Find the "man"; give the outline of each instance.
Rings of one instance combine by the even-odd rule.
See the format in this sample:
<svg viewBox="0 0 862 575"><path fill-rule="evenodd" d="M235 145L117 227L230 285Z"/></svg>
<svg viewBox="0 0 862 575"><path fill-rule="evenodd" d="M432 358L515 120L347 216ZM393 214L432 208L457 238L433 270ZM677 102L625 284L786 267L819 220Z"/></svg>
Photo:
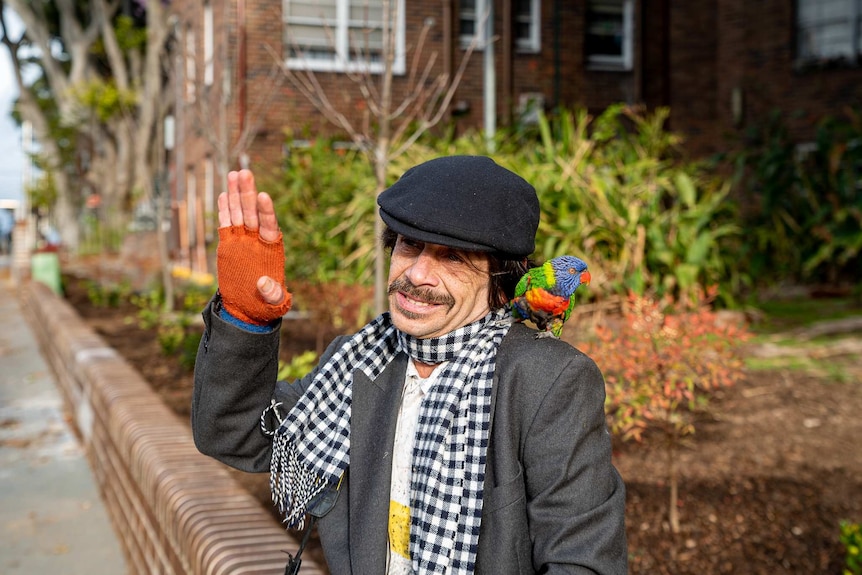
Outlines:
<svg viewBox="0 0 862 575"><path fill-rule="evenodd" d="M611 462L611 445L604 418L604 384L600 371L589 358L560 340L535 338L536 331L511 320L505 306L533 251L540 210L534 187L484 156L454 156L435 159L408 170L399 181L379 196L380 214L388 228L382 240L390 250L389 310L354 335L333 341L312 373L294 383L276 382L279 319L290 303L279 262L281 236L269 196L257 193L250 172L228 175L228 192L219 198L219 292L203 314L206 326L196 364L192 425L199 450L245 471L270 471L274 498L291 526L299 525L338 489L334 507L319 520L319 535L332 574L469 573L492 574L567 573L626 574L625 489Z"/></svg>

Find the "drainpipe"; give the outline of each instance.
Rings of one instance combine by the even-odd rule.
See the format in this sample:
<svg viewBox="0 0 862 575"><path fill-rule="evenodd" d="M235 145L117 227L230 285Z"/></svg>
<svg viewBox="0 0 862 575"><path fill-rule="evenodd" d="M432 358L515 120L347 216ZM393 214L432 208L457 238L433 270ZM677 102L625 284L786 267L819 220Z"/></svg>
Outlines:
<svg viewBox="0 0 862 575"><path fill-rule="evenodd" d="M553 97L554 107L559 109L560 105L560 78L561 74L560 51L560 13L559 0L554 0L553 5L553 67L554 71L553 76Z"/></svg>
<svg viewBox="0 0 862 575"><path fill-rule="evenodd" d="M453 17L452 0L443 0L442 4L443 16L442 14L443 36L443 71L447 79L451 82L452 78L453 42Z"/></svg>
<svg viewBox="0 0 862 575"><path fill-rule="evenodd" d="M513 34L512 27L513 17L511 0L503 0L502 9L501 57L502 61L501 71L504 103L503 110L503 118L506 125L512 125L513 98L514 94L513 75Z"/></svg>
<svg viewBox="0 0 862 575"><path fill-rule="evenodd" d="M494 46L492 42L494 31L494 19L493 0L486 0L486 12L484 52L484 121L486 142L489 152L495 152L494 139L496 128L496 84L494 50Z"/></svg>

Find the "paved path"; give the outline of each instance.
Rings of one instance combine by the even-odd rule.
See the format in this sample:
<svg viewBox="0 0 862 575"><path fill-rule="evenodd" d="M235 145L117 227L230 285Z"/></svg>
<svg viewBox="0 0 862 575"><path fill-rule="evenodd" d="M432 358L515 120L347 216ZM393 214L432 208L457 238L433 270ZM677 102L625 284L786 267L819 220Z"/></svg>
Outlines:
<svg viewBox="0 0 862 575"><path fill-rule="evenodd" d="M7 261L0 261L0 573L7 575L56 573L66 575L121 575L127 572L122 552L98 493L95 481L82 448L64 417L60 393L20 307L20 300L4 266Z"/></svg>

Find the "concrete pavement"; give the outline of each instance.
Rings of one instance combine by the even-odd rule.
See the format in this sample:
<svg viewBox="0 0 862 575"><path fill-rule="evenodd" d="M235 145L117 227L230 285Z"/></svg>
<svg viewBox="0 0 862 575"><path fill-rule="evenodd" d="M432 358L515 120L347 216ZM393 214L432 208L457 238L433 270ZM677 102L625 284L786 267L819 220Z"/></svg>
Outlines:
<svg viewBox="0 0 862 575"><path fill-rule="evenodd" d="M57 573L68 575L122 575L128 571L118 540L114 533L83 449L64 415L60 392L21 309L15 286L10 279L8 256L0 256L0 401L0 573L7 575Z"/></svg>

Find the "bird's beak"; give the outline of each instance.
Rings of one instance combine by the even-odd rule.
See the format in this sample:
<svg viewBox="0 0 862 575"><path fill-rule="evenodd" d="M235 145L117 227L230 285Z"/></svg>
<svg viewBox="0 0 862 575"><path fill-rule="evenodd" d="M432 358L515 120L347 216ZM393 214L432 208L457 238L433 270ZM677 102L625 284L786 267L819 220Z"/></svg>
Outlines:
<svg viewBox="0 0 862 575"><path fill-rule="evenodd" d="M582 284L589 285L591 281L591 275L589 271L585 271L580 274L580 283Z"/></svg>

